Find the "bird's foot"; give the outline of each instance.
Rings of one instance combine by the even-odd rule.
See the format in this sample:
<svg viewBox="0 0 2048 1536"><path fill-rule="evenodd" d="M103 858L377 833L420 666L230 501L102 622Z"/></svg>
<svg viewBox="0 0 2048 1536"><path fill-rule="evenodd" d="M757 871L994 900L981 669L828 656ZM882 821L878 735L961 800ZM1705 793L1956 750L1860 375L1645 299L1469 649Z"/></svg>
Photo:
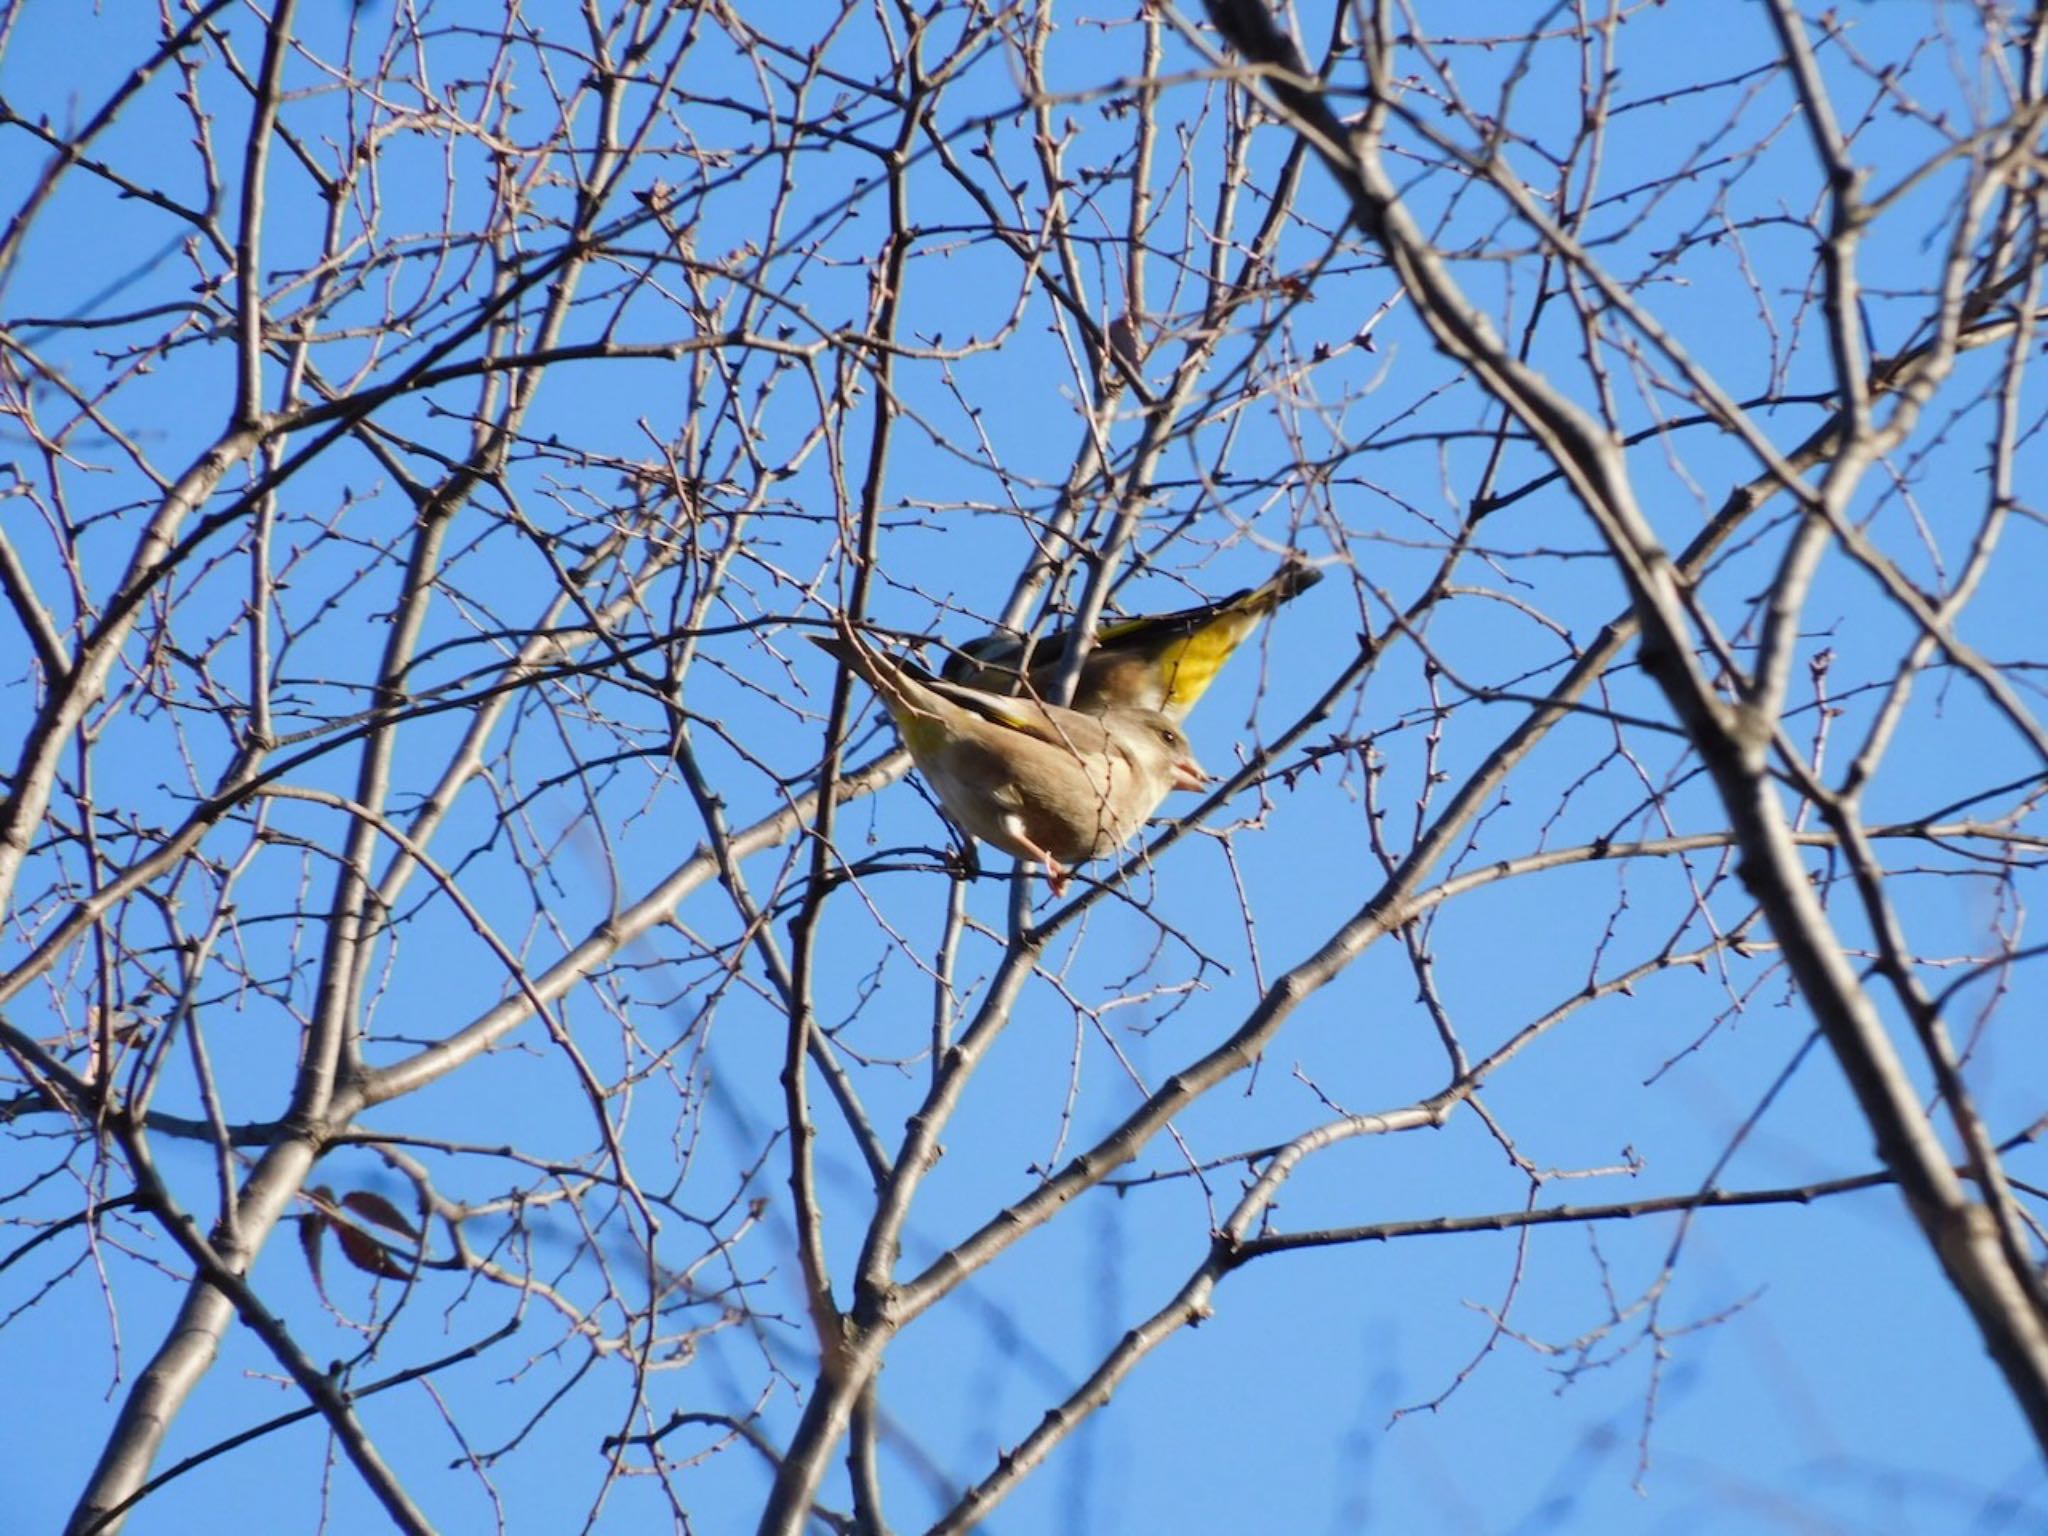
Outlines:
<svg viewBox="0 0 2048 1536"><path fill-rule="evenodd" d="M957 881L972 882L980 878L982 870L976 843L970 838L950 846L943 858L944 865Z"/></svg>

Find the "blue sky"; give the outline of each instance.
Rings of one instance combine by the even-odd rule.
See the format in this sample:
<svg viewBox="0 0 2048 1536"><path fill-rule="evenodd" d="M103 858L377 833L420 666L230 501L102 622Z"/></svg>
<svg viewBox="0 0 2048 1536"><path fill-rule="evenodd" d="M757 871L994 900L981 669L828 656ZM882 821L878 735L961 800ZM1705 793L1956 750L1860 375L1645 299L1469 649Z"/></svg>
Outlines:
<svg viewBox="0 0 2048 1536"><path fill-rule="evenodd" d="M989 1520L998 1532L2048 1531L2039 1450L1896 1194L1270 1255L1227 1277L1201 1327L1179 1331ZM1462 685L1535 695L1622 609L1591 523L1556 485L1496 512L1417 635L1392 628L1479 491L1497 419L1368 253L1331 244L1342 208L1313 168L1274 266L1308 298L1224 346L1214 392L1161 459L1125 611L1172 608L1257 581L1291 548L1327 577L1242 652L1191 720L1190 733L1215 772L1278 737L1354 655L1365 628L1387 649L1306 741L1057 940L944 1136L907 1228L904 1279L1107 1132L1232 1031L1382 880L1361 749L1370 745L1385 846L1405 848L1527 709ZM344 1318L376 1321L359 1382L519 1329L485 1356L362 1405L412 1494L445 1531L751 1529L767 1487L748 1448L686 1428L665 1441L668 1488L651 1476L607 1479L600 1441L676 1411L758 1414L779 1443L816 1369L794 1257L779 1084L787 1020L715 883L630 945L559 1017L605 1079L645 1075L609 1102L642 1186L673 1196L662 1261L740 1282L751 1315L699 1301L666 1322L707 1330L635 1395L616 1358L593 1362L544 1301L430 1273L410 1297L329 1250L326 1299ZM412 687L488 675L505 632L535 623L567 565L613 526L621 481L658 443L751 490L750 460L776 465L684 685L706 768L735 827L813 783L834 684L832 663L802 640L850 591L875 389L807 447L837 367L732 349L729 381L648 360L550 372L507 472L458 518ZM1169 1299L1247 1183L1245 1158L1338 1114L1401 1109L1444 1086L1445 1052L1395 939L1382 940L1290 1017L1254 1074L1240 1075L1141 1155L1143 1185L1094 1189L918 1319L881 1376L888 1514L919 1530ZM878 496L880 624L964 640L1002 608L1085 438L1075 334L931 147L1042 208L1014 53L991 43L944 96L913 176L903 336L917 346L1003 344L948 363L912 355L894 383L901 408ZM1868 1172L1871 1136L1766 949L1670 968L1578 1009L1509 1064L1481 1096L1544 1183L1539 1204L1776 1187ZM1817 177L1760 6L1632 12L1621 33L1617 119L1600 169L1616 191L1706 164L1658 193L1616 198L1587 227L1611 267L1734 396L1810 395L1829 386L1812 302ZM536 969L657 885L706 835L667 759L666 716L624 666L534 692L435 846L474 908ZM702 296L801 340L860 325L887 221L875 160L822 133L801 135L770 227L782 165L747 112L762 82L710 30L677 78L687 96L619 183L615 216L657 180L689 191ZM181 1293L162 1235L126 1218L0 1272L1 1503L24 1530L57 1529ZM1433 909L1425 937L1443 1006L1472 1056L1665 949L1708 940L1694 882L1718 924L1748 909L1720 853L1589 862L1480 885ZM937 950L950 886L930 856L948 837L908 785L843 807L836 848L846 861L908 851L825 903L812 993L892 1148L926 1088ZM414 508L386 463L345 444L288 485L281 539L296 552L279 699L309 728L362 707ZM343 820L329 807L281 801L237 890L237 943L200 1014L231 1122L284 1106L313 982L305 915L321 909ZM1556 728L1427 881L1601 838L1715 830L1725 823L1668 732L1586 718ZM542 1029L365 1118L364 1129L466 1146L415 1153L451 1200L554 1187L489 1148L597 1168L591 1109ZM1992 97L1968 15L1918 0L1847 7L1854 51L1824 55L1881 187ZM1471 1112L1318 1152L1286 1186L1274 1230L1517 1211L1530 1185ZM160 213L68 177L5 279L12 316L94 318L188 298L215 262ZM1969 357L1857 513L1930 586L1951 572L1980 524L1996 353ZM1058 6L1047 77L1071 126L1077 250L1098 320L1118 313L1128 116L1104 107L1138 65L1138 30ZM378 1529L379 1515L316 1423L224 1455L149 1500L131 1529ZM364 1027L374 1065L480 1015L510 990L502 967L430 880L378 953ZM1162 119L1185 132L1190 170L1157 168L1147 365L1161 387L1198 312L1225 95L1170 37ZM2039 771L1968 686L1932 675L1867 799L1872 821L1912 817ZM135 16L24 9L0 59L0 90L25 117L79 122L126 73L143 36ZM196 704L132 698L106 725L93 793L158 825L189 804L229 734ZM1811 596L1803 657L1831 653L1828 763L1841 764L1910 629L1838 558ZM2040 888L2017 873L2004 896L1953 850L1915 845L1892 882L1938 987ZM417 357L475 291L429 263L368 285L317 350L331 379ZM1961 171L1953 164L1886 213L1864 253L1874 346L1912 341ZM188 339L113 397L124 429L180 466L220 427L232 347ZM595 1253L624 1264L629 1217L604 1195L470 1224L568 1297L600 1296ZM441 219L447 166L459 230L492 207L477 142L394 131L380 150L380 229L402 243ZM1525 239L1469 187L1419 167L1409 191L1497 313L1526 317L1539 282ZM642 226L589 276L568 338L670 341L700 327ZM1636 448L1638 493L1674 547L1756 468L1739 447L1697 427ZM1975 1048L1971 1079L1993 1134L2040 1113L2038 973L2019 965ZM161 1465L298 1405L267 1353L237 1332L173 1429ZM16 482L59 482L83 534L78 561L98 592L116 573L150 491L100 441L114 474L49 469L13 437ZM2000 661L2034 658L2042 525L2019 519L1962 623ZM203 197L169 74L127 109L97 152L138 184ZM0 1170L14 1221L69 1210L94 1158L52 1118L17 1124ZM329 158L353 124L377 117L310 60L333 61L349 12L309 6L285 120ZM252 1276L317 1361L352 1358L367 1336L323 1308L293 1231L281 1230ZM872 1194L853 1139L814 1086L825 1230L844 1287ZM1576 122L1577 54L1554 32L1514 89L1531 179ZM323 205L285 155L273 169L266 269L283 310L317 255ZM1429 6L1428 22L1474 100L1506 89L1520 61L1493 6ZM187 654L241 654L244 569L196 562L173 629ZM442 388L379 415L409 474L462 450L474 385ZM1723 633L1741 634L1784 533L1768 515L1725 550L1699 588ZM1006 924L1007 882L978 882L952 972L963 1017L994 972ZM74 1030L100 995L82 949L8 1013L39 1038ZM408 814L449 755L465 713L409 722L394 769L393 815ZM450 14L431 29L430 75L461 102L493 58ZM744 866L788 947L808 849L770 849ZM371 1146L341 1148L316 1178L412 1207L410 1188ZM85 381L110 366L94 352L152 332L34 328L52 363ZM522 44L510 136L529 145L565 85ZM68 855L33 873L0 958L17 965L56 905ZM628 640L679 622L709 558L664 577L622 628ZM1653 367L1610 361L1626 426L1677 413ZM1269 127L1227 236L1249 242L1290 141ZM872 16L852 12L824 59L844 81L886 67ZM164 1173L210 1221L211 1150L158 1138ZM1545 323L1530 355L1574 390L1591 390L1581 333ZM0 719L36 705L20 627L0 626ZM46 524L0 508L38 582L62 587ZM1632 718L1669 712L1628 660L1597 701ZM1924 116L1889 111L1854 59L1895 61ZM201 74L231 163L239 98L215 55ZM410 332L379 333L385 295L447 286ZM19 129L0 175L10 213L42 162ZM147 954L181 916L124 910L122 941ZM1816 424L1811 399L1758 409L1780 445ZM805 44L835 10L802 6L755 23ZM892 743L857 688L850 762ZM290 782L347 791L356 759L338 750ZM461 1456L525 1436L487 1488ZM1503 452L1497 493L1546 466L1525 444ZM158 1108L198 1112L190 1073L166 1076ZM578 35L570 9L535 16L545 39ZM1985 989L1964 993L1953 1026L1970 1037ZM225 826L209 853L229 861L251 845ZM196 876L177 899L202 913L215 887ZM368 57L391 7L361 8ZM876 140L896 129L885 110L851 115Z"/></svg>

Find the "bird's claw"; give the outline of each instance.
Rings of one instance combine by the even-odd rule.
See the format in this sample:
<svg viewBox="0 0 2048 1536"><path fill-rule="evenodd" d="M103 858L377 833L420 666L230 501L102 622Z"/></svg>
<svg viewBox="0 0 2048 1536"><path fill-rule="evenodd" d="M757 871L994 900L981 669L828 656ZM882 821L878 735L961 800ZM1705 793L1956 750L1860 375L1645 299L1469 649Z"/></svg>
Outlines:
<svg viewBox="0 0 2048 1536"><path fill-rule="evenodd" d="M982 873L977 845L970 839L955 844L948 848L942 860L944 866L957 880L971 882L979 879Z"/></svg>

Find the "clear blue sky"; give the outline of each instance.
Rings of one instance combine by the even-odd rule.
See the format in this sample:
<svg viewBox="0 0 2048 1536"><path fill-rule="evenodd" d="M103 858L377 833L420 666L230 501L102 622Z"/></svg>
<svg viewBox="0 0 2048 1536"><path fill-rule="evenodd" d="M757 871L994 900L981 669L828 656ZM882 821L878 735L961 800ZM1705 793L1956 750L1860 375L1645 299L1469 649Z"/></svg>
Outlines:
<svg viewBox="0 0 2048 1536"><path fill-rule="evenodd" d="M2039 1456L1962 1308L1891 1191L1700 1217L1646 1313L1677 1219L1412 1239L1271 1257L1229 1277L1202 1326L1169 1341L986 1527L999 1532L2048 1532ZM1496 418L1397 306L1368 351L1343 347L1392 296L1388 274L1340 257L1264 367L1302 363L1305 383L1205 423L1165 458L1143 545L1159 568L1123 589L1126 609L1176 607L1268 574L1292 547L1329 572L1246 649L1192 719L1191 734L1212 771L1293 722L1356 646L1414 598L1475 489L1487 444L1427 440ZM1057 945L944 1138L904 1259L909 1274L1115 1125L1372 893L1378 881L1356 757L1238 797ZM755 971L723 994L696 942L737 930L715 885L636 943L608 1001L575 995L564 1007L605 1071L620 1055L620 1016L648 1039L683 1040L682 1084L656 1073L634 1095L622 1132L643 1182L729 1233L749 1197L767 1202L732 1256L756 1321L707 1332L692 1360L651 1376L649 1408L746 1414L785 1437L814 1364L796 1280L782 1148L748 1177L781 1107L782 1020ZM1782 84L1745 76L1773 52L1761 6L1660 7L1629 22L1619 97L1647 103L1698 79L1722 82L1695 105L1615 120L1604 184L1623 187L1739 147L1764 146L1597 229L1620 271L1651 268L1647 254L1718 217L1744 238L1695 252L1639 292L1737 398L1826 388L1827 358L1804 294L1818 179ZM888 1357L884 1456L892 1522L919 1530L944 1507L927 1489L983 1477L1126 1331L1166 1301L1244 1182L1244 1164L1089 1195L905 1332ZM1765 953L1676 970L1580 1010L1508 1067L1484 1095L1522 1155L1541 1170L1617 1169L1552 1182L1542 1204L1637 1200L1697 1188L1806 1042L1810 1020ZM1082 440L1081 389L1040 292L998 352L900 368L878 621L961 640L999 610L1032 546L1014 509L1043 514ZM595 706L655 762L590 765L610 737L537 715L519 724L525 787L586 767L549 787L512 835L552 848L535 895L475 787L444 835L464 888L542 964L651 886L703 836L684 787L658 761L659 711L623 685L597 688ZM522 1448L491 1472L514 1533L578 1530L632 1405L624 1368L584 1353L541 1303L484 1359L368 1401L364 1419L417 1498L448 1533L493 1529L493 1508L450 1431L502 1446L564 1390ZM108 1224L112 1306L77 1244L0 1272L0 1528L51 1531L179 1295L162 1238ZM1435 982L1475 1056L1574 995L1655 953L1703 941L1689 882L1720 857L1568 868L1502 882L1447 902L1434 917ZM1132 1170L1167 1173L1272 1144L1344 1111L1399 1109L1442 1085L1443 1054L1411 969L1391 940L1304 1004L1248 1084L1241 1077L1200 1104ZM1622 604L1592 529L1553 486L1496 514L1426 641L1460 680L1535 692ZM931 984L947 882L931 870L873 876L829 903L815 980L892 1146L927 1074ZM1566 845L1721 826L1704 786L1672 789L1669 827L1642 810L1646 786L1691 770L1667 735L1561 727L1490 809L1458 868ZM334 611L296 644L287 672L311 715L358 708L390 580L348 585L371 552L403 539L412 506L368 455L342 453L293 482L291 512L340 535L307 545L295 599L336 592ZM821 751L832 664L788 631L712 641L684 703L735 744L704 746L735 826L782 804ZM1353 1141L1314 1157L1287 1187L1277 1229L1517 1210L1528 1185L1470 1112L1441 1129ZM15 318L103 314L190 296L179 225L76 176L42 217L4 293ZM1401 640L1311 742L1372 733L1396 847L1519 720L1514 704L1466 701ZM378 1529L380 1517L316 1424L298 1425L181 1479L143 1508L137 1533ZM874 160L814 142L795 161L798 193L761 280L809 323L856 325L886 219ZM378 1131L591 1157L589 1110L542 1032L367 1120ZM859 484L873 393L847 419L843 476L812 452L778 485L737 571L758 614L816 623L844 599L834 520ZM1974 530L1989 413L1978 360L1862 507L1891 551L1952 566ZM1011 320L1015 256L955 233L979 215L927 152L918 162L905 336L990 337ZM499 627L533 622L554 575L533 543L508 533L495 489L451 539L450 588L417 687L469 674ZM1869 800L1872 820L1921 814L2029 769L2026 757L1967 687L1928 685ZM372 998L377 1060L466 1023L504 995L503 974L446 903L426 903ZM547 379L529 434L594 456L647 459L689 409L676 364L566 365ZM1720 1177L1732 1189L1802 1184L1875 1166L1868 1134L1823 1050L1780 1090ZM133 66L137 18L28 7L0 60L10 108L74 124ZM390 1323L365 1379L440 1356L499 1327L517 1298L441 1276L397 1297L328 1252L325 1283L338 1309ZM305 972L258 996L222 984L206 1014L231 1121L281 1109L298 1032L284 999L303 1005ZM1077 168L1114 164L1129 124L1099 98L1137 66L1136 31L1061 5L1049 66ZM1914 0L1848 6L1855 48L1902 64L1918 101L1960 120L1979 85L1959 8ZM123 423L159 462L180 466L222 417L231 349L191 343L123 394ZM1873 233L1865 259L1879 348L1905 342L1952 182L1936 177ZM1636 449L1632 466L1660 531L1680 544L1753 463L1704 432ZM1815 591L1808 655L1832 649L1834 687L1883 680L1910 636L1868 584L1831 566ZM299 1403L244 1333L231 1340L170 1437L165 1464ZM2039 974L2025 965L1972 1065L1994 1133L2040 1113ZM98 146L124 176L200 197L190 127L167 74ZM1999 659L2039 655L2037 524L2019 524L1964 624ZM157 820L175 814L180 739L162 713L123 717L96 796ZM600 526L619 475L522 455L502 487L524 517L576 541ZM1916 944L1934 956L1980 953L2001 914L1980 879L1900 882ZM297 1243L282 1231L253 1279L316 1360L352 1355L364 1337L323 1313ZM696 1531L751 1530L766 1480L743 1446L673 1474ZM867 1180L852 1142L818 1102L833 1274L844 1284L861 1237ZM841 852L940 847L933 809L899 784L841 815ZM387 233L432 223L444 188L435 141L396 137L380 185ZM706 204L694 249L708 260L759 239L775 161L744 165ZM268 268L315 254L321 209L288 162L275 170ZM1779 540L1768 530L1725 557L1703 599L1730 632L1771 574ZM1019 84L999 50L944 99L951 143L963 152ZM758 83L711 42L682 76L698 97L681 125L713 147L743 130L702 100ZM973 892L956 974L972 1003L998 959L1007 887L991 879ZM1567 49L1545 49L1519 91L1526 131L1561 135L1577 110ZM325 860L268 853L238 896L248 912L325 898ZM1930 151L1926 123L1879 107L1860 146L1882 185ZM753 446L769 462L794 454L817 402L806 386L776 382ZM39 1036L78 1022L91 963L62 968L9 1021ZM588 1294L576 1227L536 1216L532 1264L571 1294ZM406 740L396 805L424 794L463 717L422 723ZM600 1511L605 1532L664 1529L668 1501L652 1478L620 1481ZM350 104L301 60L288 116L317 148ZM428 1159L448 1195L483 1201L526 1177L491 1157ZM1194 237L1213 193L1160 221L1151 278L1155 313L1175 304L1170 243ZM1493 213L1427 179L1414 197L1449 240L1491 231ZM1212 173L1221 97L1183 84L1164 99ZM372 1188L410 1208L406 1187L371 1152L345 1150L321 1166L334 1189ZM674 297L650 290L626 306L619 334L657 340L690 332ZM33 704L19 627L0 625L0 723ZM1530 302L1533 266L1466 262L1459 274L1486 301ZM1 1212L19 1219L69 1209L90 1151ZM138 477L67 477L74 512L112 510L146 494ZM64 1160L57 1141L6 1143L0 1187L11 1194ZM164 1172L210 1218L210 1154L165 1143ZM856 14L826 55L859 78L881 66L872 19ZM197 582L194 635L221 628L242 600L228 573ZM1462 87L1484 100L1513 50L1450 47ZM42 164L19 128L0 160L10 214ZM1098 316L1116 311L1114 248L1089 246L1082 264ZM1431 5L1445 38L1506 25L1491 5ZM444 453L461 432L418 404L386 419ZM0 508L33 574L56 575L19 498ZM82 562L103 585L135 511L87 539ZM284 929L249 924L251 970L294 964ZM480 52L444 33L433 72L455 95ZM1577 332L1546 328L1536 358L1582 381ZM308 6L312 52L335 57L348 7ZM537 131L549 88L522 51L519 131ZM278 828L332 842L340 823L314 807L282 806ZM90 331L48 338L62 365L96 381ZM1665 718L1631 667L1601 702ZM231 150L234 91L216 60L203 76ZM459 206L483 203L481 157L459 151ZM1329 230L1341 210L1318 171L1301 200ZM1030 139L1004 118L1000 164L1031 170ZM1810 409L1760 416L1781 445L1815 423ZM1301 456L1344 454L1327 487L1292 472ZM754 23L801 40L828 6ZM297 782L341 789L354 760L310 766ZM331 378L366 358L374 337L323 353ZM1324 255L1323 235L1283 243L1283 271ZM864 700L854 761L889 740ZM627 176L691 186L680 156ZM530 10L551 35L574 35L573 7ZM189 1079L167 1082L158 1107L196 1112ZM1833 728L1846 743L1868 722L1867 694ZM1724 923L1745 909L1726 877L1712 904ZM705 1246L672 1220L670 1263ZM1864 111L1858 75L1841 65L1844 110ZM1542 467L1511 448L1502 487ZM572 340L596 333L608 306L578 315ZM746 360L745 386L767 388L768 365Z"/></svg>

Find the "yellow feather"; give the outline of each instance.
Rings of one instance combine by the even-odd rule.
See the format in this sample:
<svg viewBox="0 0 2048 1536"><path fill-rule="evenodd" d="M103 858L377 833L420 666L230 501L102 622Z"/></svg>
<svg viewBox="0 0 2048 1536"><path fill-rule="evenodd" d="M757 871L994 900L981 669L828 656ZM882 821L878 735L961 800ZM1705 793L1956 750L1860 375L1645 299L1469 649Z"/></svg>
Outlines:
<svg viewBox="0 0 2048 1536"><path fill-rule="evenodd" d="M944 724L936 716L907 708L892 707L890 712L905 743L915 757L920 758L936 754L948 744L949 734Z"/></svg>
<svg viewBox="0 0 2048 1536"><path fill-rule="evenodd" d="M1227 614L1176 644L1161 659L1161 671L1167 680L1169 704L1173 707L1189 707L1204 694L1224 664L1258 622L1259 613L1242 611Z"/></svg>

